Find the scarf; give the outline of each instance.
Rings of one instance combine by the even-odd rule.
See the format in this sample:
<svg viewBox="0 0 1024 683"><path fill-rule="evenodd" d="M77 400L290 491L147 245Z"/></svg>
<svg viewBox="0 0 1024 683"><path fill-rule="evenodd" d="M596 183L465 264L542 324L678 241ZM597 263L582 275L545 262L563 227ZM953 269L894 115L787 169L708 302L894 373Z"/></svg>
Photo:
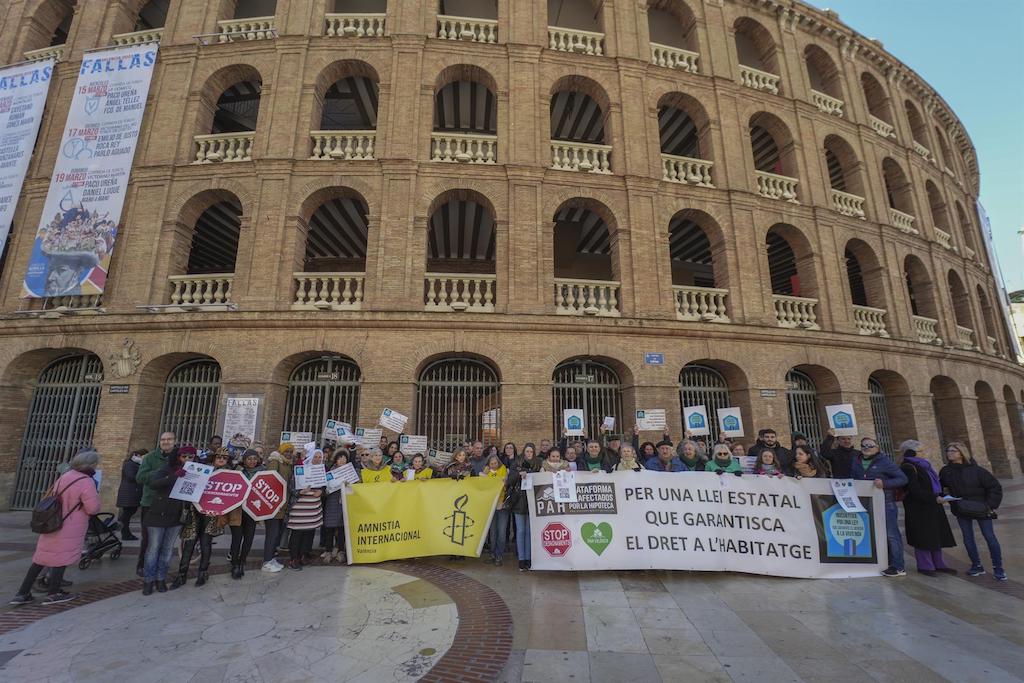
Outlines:
<svg viewBox="0 0 1024 683"><path fill-rule="evenodd" d="M803 477L813 478L817 476L817 469L813 467L810 463L802 463L796 462L794 465L795 470Z"/></svg>
<svg viewBox="0 0 1024 683"><path fill-rule="evenodd" d="M939 495L942 489L939 478L931 464L928 460L917 456L915 451L909 450L904 453L904 461L910 463L916 468L924 471L929 477L933 494Z"/></svg>
<svg viewBox="0 0 1024 683"><path fill-rule="evenodd" d="M623 457L620 461L617 469L632 470L636 470L639 466L638 462L636 458L631 459Z"/></svg>

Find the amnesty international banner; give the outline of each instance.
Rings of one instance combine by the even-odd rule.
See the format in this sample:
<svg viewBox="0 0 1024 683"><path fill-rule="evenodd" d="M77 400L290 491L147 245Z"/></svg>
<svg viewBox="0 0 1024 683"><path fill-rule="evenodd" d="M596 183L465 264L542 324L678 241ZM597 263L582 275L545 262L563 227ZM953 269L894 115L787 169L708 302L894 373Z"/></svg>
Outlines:
<svg viewBox="0 0 1024 683"><path fill-rule="evenodd" d="M342 495L345 530L347 535L348 563L374 563L390 560L437 555L480 556L503 483L499 478L474 477L460 480L440 479L394 483L364 483L352 485L351 492Z"/></svg>
<svg viewBox="0 0 1024 683"><path fill-rule="evenodd" d="M87 53L83 59L27 271L24 279L22 296L26 298L98 294L103 292L123 206L127 185L157 53L157 44L143 44Z"/></svg>
<svg viewBox="0 0 1024 683"><path fill-rule="evenodd" d="M687 473L621 472L610 474L583 474L576 477L577 503L556 503L550 474L534 474L528 497L531 507L532 561L534 570L603 570L648 569L730 571L804 578L841 578L875 576L887 565L883 493L866 481L855 482L855 490L865 512L848 512L838 503L827 479L803 479Z"/></svg>
<svg viewBox="0 0 1024 683"><path fill-rule="evenodd" d="M39 128L53 70L54 60L50 59L0 69L0 251L2 251L7 238Z"/></svg>

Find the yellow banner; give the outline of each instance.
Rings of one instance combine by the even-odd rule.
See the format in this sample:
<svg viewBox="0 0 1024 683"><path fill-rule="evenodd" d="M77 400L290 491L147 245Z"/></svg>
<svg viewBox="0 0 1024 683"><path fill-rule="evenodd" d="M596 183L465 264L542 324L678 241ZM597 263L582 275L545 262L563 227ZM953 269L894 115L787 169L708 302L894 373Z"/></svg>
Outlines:
<svg viewBox="0 0 1024 683"><path fill-rule="evenodd" d="M504 482L499 478L475 477L461 480L445 479L391 483L363 483L351 485L351 493L342 496L349 563L373 563L391 560L438 555L479 556Z"/></svg>

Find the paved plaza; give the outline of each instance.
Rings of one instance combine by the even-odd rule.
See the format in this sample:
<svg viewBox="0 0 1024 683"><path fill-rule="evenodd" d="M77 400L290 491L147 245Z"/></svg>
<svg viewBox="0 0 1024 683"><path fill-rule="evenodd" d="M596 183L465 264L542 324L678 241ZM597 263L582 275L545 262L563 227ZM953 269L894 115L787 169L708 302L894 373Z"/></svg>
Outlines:
<svg viewBox="0 0 1024 683"><path fill-rule="evenodd" d="M794 681L841 683L864 681L927 683L933 681L993 683L1024 680L1024 483L1010 481L997 526L1011 581L964 577L967 558L960 546L949 553L961 575L928 578L913 571L901 579L801 580L719 573L673 572L518 573L512 560L497 568L476 560L427 559L370 566L320 566L268 575L252 568L237 582L224 573L228 538L222 536L214 547L218 572L206 586L144 597L134 573L137 543L127 543L122 558L67 572L82 599L66 605L0 608L0 680L11 681L361 681L464 680L609 682ZM12 596L28 564L34 542L25 513L0 514L0 591Z"/></svg>

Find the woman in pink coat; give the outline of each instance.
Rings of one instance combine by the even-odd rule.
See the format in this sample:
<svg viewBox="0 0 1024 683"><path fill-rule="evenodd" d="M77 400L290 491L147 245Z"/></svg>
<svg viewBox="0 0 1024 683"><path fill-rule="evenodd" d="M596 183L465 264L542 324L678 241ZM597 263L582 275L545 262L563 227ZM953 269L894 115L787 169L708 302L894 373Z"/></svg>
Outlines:
<svg viewBox="0 0 1024 683"><path fill-rule="evenodd" d="M83 541L90 517L100 511L101 505L94 477L99 461L99 454L93 450L81 451L72 459L69 470L57 479L52 489L52 494L60 494L61 508L64 519L61 529L52 533L40 535L31 565L17 594L9 603L15 605L27 604L33 601L31 590L34 583L44 568L50 568L48 580L48 596L41 604L58 604L75 599L77 595L64 592L61 587L65 567L77 563L80 559Z"/></svg>

